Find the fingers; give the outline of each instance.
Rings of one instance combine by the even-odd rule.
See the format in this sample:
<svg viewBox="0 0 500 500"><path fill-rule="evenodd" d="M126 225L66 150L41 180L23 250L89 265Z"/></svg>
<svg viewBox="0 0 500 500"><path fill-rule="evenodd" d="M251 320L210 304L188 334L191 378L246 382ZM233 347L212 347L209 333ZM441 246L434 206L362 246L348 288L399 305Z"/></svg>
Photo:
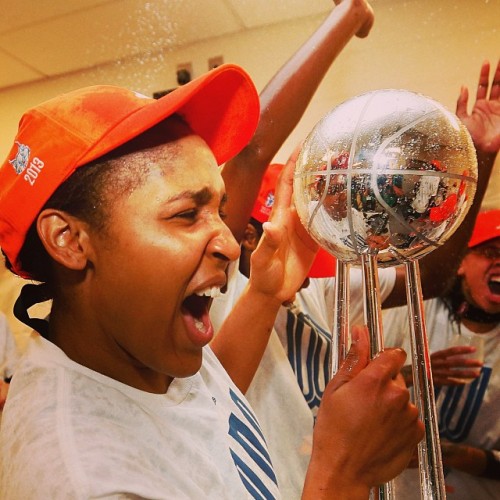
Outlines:
<svg viewBox="0 0 500 500"><path fill-rule="evenodd" d="M443 371L458 368L480 368L483 366L483 362L479 359L475 358L470 358L457 356L457 357L448 358L440 363L432 366L433 370L439 370Z"/></svg>
<svg viewBox="0 0 500 500"><path fill-rule="evenodd" d="M390 380L397 380L402 387L406 387L403 380L400 377L400 371L406 359L406 354L404 350L397 348L387 349L381 352L370 362L369 358L370 354L368 332L367 327L353 326L352 331L352 343L348 353L338 372L332 380L330 384L332 390L336 390L347 382L354 378L358 373L364 370L366 375L374 378L382 383L388 382Z"/></svg>
<svg viewBox="0 0 500 500"><path fill-rule="evenodd" d="M346 359L336 376L329 384L323 396L315 427L313 453L334 462L340 461L342 473L350 475L362 484L372 486L388 481L401 472L408 463L418 443L424 435L424 426L418 418L418 412L415 406L410 403L410 396L406 387L401 387L395 379L406 358L406 354L401 349L392 349L381 352L376 358L370 361L368 334L366 328L355 327L352 331L353 343Z"/></svg>
<svg viewBox="0 0 500 500"><path fill-rule="evenodd" d="M357 11L358 15L357 17L362 21L361 25L356 32L356 36L359 38L364 38L368 36L374 23L374 14L373 10L371 6L367 0L352 3L352 7ZM333 0L335 5L337 6L341 4L343 0Z"/></svg>
<svg viewBox="0 0 500 500"><path fill-rule="evenodd" d="M489 61L484 61L481 68L476 97L477 100L483 99L487 99L488 97L489 79L490 65ZM489 99L494 100L500 99L500 60L499 60L496 67L492 82Z"/></svg>
<svg viewBox="0 0 500 500"><path fill-rule="evenodd" d="M265 262L270 260L274 256L275 252L279 249L282 238L283 230L280 226L271 223L268 221L263 223L263 235L259 242L258 246L259 252L252 252L252 262L258 257L259 261ZM254 260L254 254L256 255Z"/></svg>
<svg viewBox="0 0 500 500"><path fill-rule="evenodd" d="M288 211L292 203L293 183L293 177L296 161L300 151L300 145L295 148L295 149L289 158L278 178L275 193L275 198L269 220L275 222L281 223L284 211Z"/></svg>
<svg viewBox="0 0 500 500"><path fill-rule="evenodd" d="M490 66L489 61L484 61L481 67L477 90L476 93L476 101L481 100L488 99L489 78ZM461 119L468 116L467 112L468 96L468 87L462 86L457 100L456 111L456 115ZM499 60L496 67L492 82L489 98L491 100L496 100L500 99L500 60Z"/></svg>
<svg viewBox="0 0 500 500"><path fill-rule="evenodd" d="M354 378L369 362L369 347L368 332L366 327L358 326L353 326L351 333L352 341L351 346L347 354L346 358L341 365L337 373L333 378L329 385L329 389L336 390L346 383Z"/></svg>
<svg viewBox="0 0 500 500"><path fill-rule="evenodd" d="M468 88L462 85L459 96L457 100L456 109L456 115L461 119L467 117L468 94Z"/></svg>
<svg viewBox="0 0 500 500"><path fill-rule="evenodd" d="M490 98L491 100L495 100L500 99L500 59L497 64L497 65L493 79L492 85L490 93Z"/></svg>
<svg viewBox="0 0 500 500"><path fill-rule="evenodd" d="M479 377L480 373L479 369L474 370L472 369L454 369L452 373L445 376L441 377L444 382L448 385L461 385L466 383L464 379L470 381Z"/></svg>
<svg viewBox="0 0 500 500"><path fill-rule="evenodd" d="M388 381L392 379L396 379L399 375L400 371L404 364L407 356L405 350L398 348L389 348L377 354L368 367L367 366L366 373L382 381Z"/></svg>
<svg viewBox="0 0 500 500"><path fill-rule="evenodd" d="M472 346L454 346L431 354L431 362L433 374L440 370L442 374L447 369L458 367L482 367L483 363L480 360L470 356L472 354L476 351L476 348Z"/></svg>
<svg viewBox="0 0 500 500"><path fill-rule="evenodd" d="M476 348L472 346L455 346L447 348L435 352L431 354L431 360L440 359L445 359L451 356L464 354L468 354L474 352L475 352Z"/></svg>
<svg viewBox="0 0 500 500"><path fill-rule="evenodd" d="M487 97L489 82L489 76L490 66L489 61L484 61L481 68L476 96L477 100L488 98Z"/></svg>
<svg viewBox="0 0 500 500"><path fill-rule="evenodd" d="M373 9L367 4L368 9L367 12L367 18L360 29L356 32L356 36L359 38L366 38L369 34L373 26L374 22L374 16Z"/></svg>

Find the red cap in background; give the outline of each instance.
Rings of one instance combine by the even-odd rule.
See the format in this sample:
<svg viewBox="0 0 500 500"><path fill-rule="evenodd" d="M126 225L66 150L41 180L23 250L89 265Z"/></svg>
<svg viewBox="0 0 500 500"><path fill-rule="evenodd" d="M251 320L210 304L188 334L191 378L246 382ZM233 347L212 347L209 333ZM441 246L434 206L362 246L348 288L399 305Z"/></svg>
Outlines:
<svg viewBox="0 0 500 500"><path fill-rule="evenodd" d="M495 238L500 237L500 208L495 210L480 212L477 217L473 231L467 247L471 248Z"/></svg>
<svg viewBox="0 0 500 500"><path fill-rule="evenodd" d="M275 189L277 184L278 178L284 166L283 164L271 164L267 169L261 184L260 190L250 216L261 223L266 222L269 218L274 202ZM324 249L320 248L308 274L309 278L322 278L335 276L336 263L336 259Z"/></svg>

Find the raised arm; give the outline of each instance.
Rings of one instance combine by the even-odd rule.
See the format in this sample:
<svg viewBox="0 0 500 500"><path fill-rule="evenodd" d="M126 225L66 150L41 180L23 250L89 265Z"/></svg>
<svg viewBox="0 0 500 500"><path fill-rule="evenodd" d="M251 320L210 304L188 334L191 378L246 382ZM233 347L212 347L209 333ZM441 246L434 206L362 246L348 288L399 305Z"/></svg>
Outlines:
<svg viewBox="0 0 500 500"><path fill-rule="evenodd" d="M278 181L273 208L269 221L263 224L264 234L251 257L251 270L248 285L211 344L212 349L237 386L245 393L257 369L265 349L279 309L282 303L292 298L303 282L312 263L318 248L302 226L294 209L291 205L293 174L297 150L283 170Z"/></svg>
<svg viewBox="0 0 500 500"><path fill-rule="evenodd" d="M481 68L475 102L469 115L467 110L468 100L468 89L462 86L457 102L456 113L469 131L475 145L478 162L478 182L474 201L461 225L443 246L433 251L420 261L420 268L423 294L426 299L442 295L450 285L466 250L490 177L500 145L500 61L499 61L490 87L489 81L490 63L485 61ZM383 307L394 307L406 303L404 268L398 268L396 282L394 289L384 302Z"/></svg>
<svg viewBox="0 0 500 500"><path fill-rule="evenodd" d="M336 6L322 24L274 76L260 94L261 112L259 125L250 143L234 158L223 167L222 174L225 181L228 197L226 222L239 242L241 241L264 174L266 169L286 139L298 123L320 83L333 61L353 36L366 37L370 31L374 18L372 8L366 0L335 0Z"/></svg>

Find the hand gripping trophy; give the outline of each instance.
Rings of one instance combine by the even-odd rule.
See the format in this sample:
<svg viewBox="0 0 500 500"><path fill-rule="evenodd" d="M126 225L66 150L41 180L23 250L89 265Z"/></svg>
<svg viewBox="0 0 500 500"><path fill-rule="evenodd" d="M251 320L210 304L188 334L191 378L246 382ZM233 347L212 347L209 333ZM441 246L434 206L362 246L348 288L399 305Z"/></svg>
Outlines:
<svg viewBox="0 0 500 500"><path fill-rule="evenodd" d="M432 99L419 94L403 90L378 90L358 96L339 105L321 119L306 139L297 161L294 179L294 199L300 219L313 238L325 249L337 258L334 322L332 345L331 374L335 373L339 363L345 356L348 344L349 270L350 265L361 266L363 274L365 320L369 328L372 357L383 348L382 322L377 268L404 264L406 271L408 313L411 337L411 353L416 403L425 426L426 436L419 446L419 466L423 499L445 499L445 491L427 339L423 316L423 306L418 259L444 243L460 224L472 203L477 181L477 163L474 146L467 130L456 116ZM389 498L395 495L389 482L378 489L379 498Z"/></svg>

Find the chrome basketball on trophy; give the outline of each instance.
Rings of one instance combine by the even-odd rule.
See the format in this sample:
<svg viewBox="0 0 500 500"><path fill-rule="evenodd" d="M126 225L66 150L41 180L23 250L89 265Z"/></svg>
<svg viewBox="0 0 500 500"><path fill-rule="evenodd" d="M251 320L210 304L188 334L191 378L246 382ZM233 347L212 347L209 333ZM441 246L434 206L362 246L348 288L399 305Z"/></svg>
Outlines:
<svg viewBox="0 0 500 500"><path fill-rule="evenodd" d="M331 369L332 374L344 356L348 345L349 266L361 266L363 272L365 317L370 334L372 357L383 348L380 299L378 288L377 268L402 264L406 267L407 291L411 337L415 399L426 428L426 436L418 448L423 499L445 498L444 485L432 383L429 379L430 363L423 314L418 259L444 243L460 224L472 203L477 181L477 163L474 146L467 130L456 116L432 99L419 94L403 90L379 90L364 94L344 102L325 115L306 138L296 165L294 184L294 200L302 223L317 242L337 258L336 296ZM385 498L393 495L390 485L386 485L378 492Z"/></svg>

